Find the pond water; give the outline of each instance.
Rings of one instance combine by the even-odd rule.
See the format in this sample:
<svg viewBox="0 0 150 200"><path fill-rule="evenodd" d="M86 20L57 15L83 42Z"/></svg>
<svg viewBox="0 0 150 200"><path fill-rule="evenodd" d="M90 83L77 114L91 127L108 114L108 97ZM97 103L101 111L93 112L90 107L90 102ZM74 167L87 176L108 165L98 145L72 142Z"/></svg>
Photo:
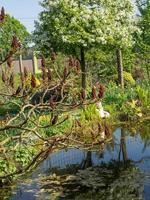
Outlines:
<svg viewBox="0 0 150 200"><path fill-rule="evenodd" d="M113 139L110 143L105 145L103 152L93 151L89 152L85 150L77 149L64 149L57 152L51 154L38 166L36 170L25 177L20 178L15 186L10 188L6 188L0 189L0 200L8 199L11 200L34 200L55 199L47 192L43 192L39 193L41 186L39 179L46 177L54 173L61 175L68 174L76 174L80 169L84 170L90 167L94 168L101 165L105 163L109 164L113 160L114 163L120 162L124 165L130 161L129 163L137 169L137 173L141 175L142 178L137 179L136 182L141 185L142 190L138 194L137 200L138 199L150 200L150 124L149 122L137 129L130 128L132 129L123 128L119 127L115 129L113 135ZM71 197L70 200L77 199L83 199L87 200L88 198L84 195L79 198ZM97 199L93 196L88 199ZM109 197L104 199L114 199ZM54 198L58 200L62 198ZM123 197L118 199L124 199Z"/></svg>

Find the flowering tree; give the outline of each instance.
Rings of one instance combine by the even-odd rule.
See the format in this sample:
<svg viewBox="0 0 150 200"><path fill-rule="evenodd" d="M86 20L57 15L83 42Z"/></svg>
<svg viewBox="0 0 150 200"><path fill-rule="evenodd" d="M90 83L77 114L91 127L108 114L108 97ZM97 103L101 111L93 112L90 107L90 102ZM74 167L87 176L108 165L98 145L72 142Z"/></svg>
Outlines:
<svg viewBox="0 0 150 200"><path fill-rule="evenodd" d="M73 47L75 53L76 50L80 52L80 58L82 73L82 87L85 88L86 86L86 74L85 53L87 49L88 51L91 47L95 47L101 45L106 44L114 46L117 50L118 60L118 70L119 82L123 85L121 58L121 53L119 49L127 47L131 45L132 41L132 33L136 30L132 19L133 9L132 4L130 0L123 0L125 1L118 0L114 1L108 0L98 0L94 1L86 0L83 1L79 0L44 0L42 4L44 11L40 15L40 21L36 23L36 29L34 33L34 38L36 43L42 47L52 48L60 50L69 47L70 51Z"/></svg>

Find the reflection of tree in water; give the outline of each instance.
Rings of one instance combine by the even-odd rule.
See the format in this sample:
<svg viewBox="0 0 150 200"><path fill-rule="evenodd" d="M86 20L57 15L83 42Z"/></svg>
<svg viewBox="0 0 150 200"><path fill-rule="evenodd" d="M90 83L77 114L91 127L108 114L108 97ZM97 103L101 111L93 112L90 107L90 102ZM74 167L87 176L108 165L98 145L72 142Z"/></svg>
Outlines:
<svg viewBox="0 0 150 200"><path fill-rule="evenodd" d="M150 121L146 121L143 125L139 127L139 130L140 136L144 144L143 153L146 149L146 148L150 146Z"/></svg>
<svg viewBox="0 0 150 200"><path fill-rule="evenodd" d="M68 175L58 176L54 175L42 180L43 184L43 189L49 189L50 192L61 199L71 200L76 199L74 200L86 199L86 200L90 199L94 200L98 199L105 200L128 200L126 199L139 200L143 198L141 196L143 187L141 187L142 183L140 184L142 176L134 165L132 161L128 160L127 151L126 147L124 130L122 128L121 132L120 145L120 149L117 161L112 160L108 163L103 163L97 167L92 167L92 155L90 151L87 154L86 159L82 163L81 171L79 169L75 175ZM120 159L122 154L123 161Z"/></svg>
<svg viewBox="0 0 150 200"><path fill-rule="evenodd" d="M79 170L75 175L51 176L42 181L43 185L42 189L47 189L55 195L57 194L62 199L87 199L85 200L92 199L96 199L107 200L111 199L118 200L125 200L130 199L134 200L143 199L140 197L141 189L139 181L141 177L136 168L132 165L130 161L126 161L126 165L121 161L112 161L107 164L103 164L98 167L89 167L83 170ZM93 196L93 198L90 197Z"/></svg>
<svg viewBox="0 0 150 200"><path fill-rule="evenodd" d="M127 151L125 137L125 132L123 128L122 127L121 132L120 145L120 149L118 158L119 162L121 158L121 154L122 152L122 156L124 164L126 164L127 159L128 161Z"/></svg>

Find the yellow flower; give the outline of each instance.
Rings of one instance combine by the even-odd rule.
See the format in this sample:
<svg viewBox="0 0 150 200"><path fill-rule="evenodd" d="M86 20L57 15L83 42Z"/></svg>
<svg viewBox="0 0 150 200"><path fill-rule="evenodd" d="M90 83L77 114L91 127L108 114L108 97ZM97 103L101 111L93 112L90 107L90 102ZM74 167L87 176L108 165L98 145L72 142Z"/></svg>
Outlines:
<svg viewBox="0 0 150 200"><path fill-rule="evenodd" d="M41 115L39 118L39 122L49 122L49 120L50 120L48 115Z"/></svg>
<svg viewBox="0 0 150 200"><path fill-rule="evenodd" d="M31 80L32 74L30 73L26 79L24 86L26 88L31 88ZM36 83L36 88L40 86L41 84L38 78L35 77Z"/></svg>

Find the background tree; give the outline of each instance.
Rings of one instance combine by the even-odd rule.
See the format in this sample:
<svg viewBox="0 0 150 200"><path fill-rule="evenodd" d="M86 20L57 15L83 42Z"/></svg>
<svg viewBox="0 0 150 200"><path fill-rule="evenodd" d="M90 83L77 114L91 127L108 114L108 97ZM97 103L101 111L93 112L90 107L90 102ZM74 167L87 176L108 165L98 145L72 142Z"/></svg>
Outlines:
<svg viewBox="0 0 150 200"><path fill-rule="evenodd" d="M55 1L51 0L44 0L42 4L44 11L40 15L40 20L35 24L36 29L34 32L34 40L39 48L39 44L42 50L46 47L47 50L54 49L55 51L66 50L70 50L70 54L78 55L80 59L82 72L82 87L85 88L86 86L86 70L85 53L93 47L95 48L105 44L115 47L116 49L120 49L131 45L132 41L132 33L134 32L135 28L132 22L132 17L133 11L132 4L130 0L125 0L123 3L121 0L113 1L107 1L109 0L101 1L99 0L92 2L88 0L84 1L74 0L70 1L66 0ZM118 73L120 84L122 75L121 76L122 68L121 61L122 60L118 59Z"/></svg>
<svg viewBox="0 0 150 200"><path fill-rule="evenodd" d="M150 52L150 17L150 1L148 0L136 0L139 13L139 17L138 24L141 31L141 33L140 35L136 35L137 42L136 43L136 47L138 54L139 59L139 63L142 67L146 69L148 78L150 79L150 75L149 71L150 67L150 60L149 56Z"/></svg>
<svg viewBox="0 0 150 200"><path fill-rule="evenodd" d="M9 16L11 15L6 14L5 16L5 20L1 23L0 24L0 57L1 59L5 58L7 52L11 49L11 45L12 37L15 35L18 39L22 45L23 48L27 46L29 35L29 34L24 26L18 20L13 17Z"/></svg>

